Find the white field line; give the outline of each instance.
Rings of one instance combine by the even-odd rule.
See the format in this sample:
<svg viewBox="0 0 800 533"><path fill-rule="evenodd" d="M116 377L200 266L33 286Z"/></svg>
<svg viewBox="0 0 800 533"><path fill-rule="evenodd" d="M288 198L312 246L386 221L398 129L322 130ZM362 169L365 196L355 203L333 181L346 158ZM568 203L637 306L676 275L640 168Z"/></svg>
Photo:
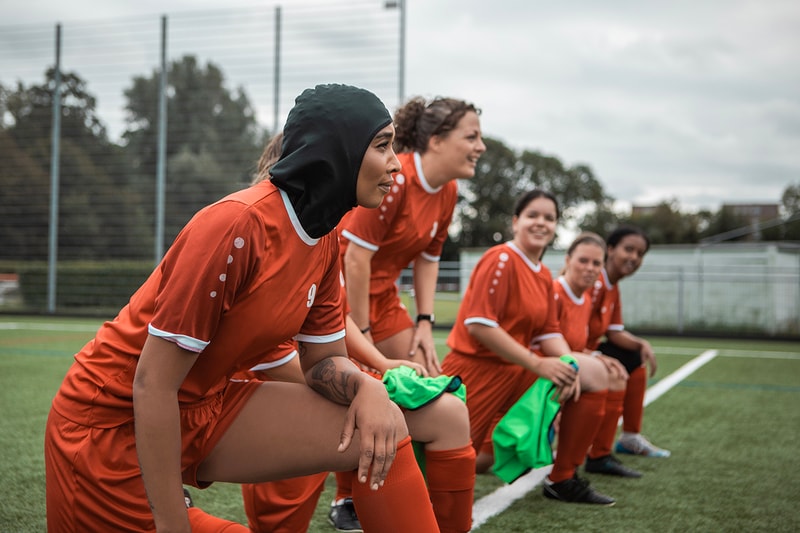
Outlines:
<svg viewBox="0 0 800 533"><path fill-rule="evenodd" d="M492 517L501 513L515 501L523 497L539 485L550 471L553 465L548 466L533 470L511 483L500 487L493 492L475 502L473 506L473 520L472 531L476 530ZM681 367L671 374L648 389L645 398L645 406L654 401L677 384L718 355L718 350L707 350Z"/></svg>
<svg viewBox="0 0 800 533"><path fill-rule="evenodd" d="M687 377L718 355L718 350L711 349L702 353L697 357L688 362L666 377L646 390L644 405L647 406Z"/></svg>
<svg viewBox="0 0 800 533"><path fill-rule="evenodd" d="M798 352L774 351L757 351L758 358L773 359L783 359L787 360L796 359L800 359L800 344L798 344ZM734 349L718 349L719 353L719 357L746 358L754 358L753 351ZM663 348L659 347L657 351L660 354L691 355L696 354L696 349L688 348Z"/></svg>
<svg viewBox="0 0 800 533"><path fill-rule="evenodd" d="M800 353L784 352L775 351L771 352L763 352L759 351L757 357L761 359L799 360L800 360ZM741 358L754 358L753 352L741 350L722 350L720 357Z"/></svg>
<svg viewBox="0 0 800 533"><path fill-rule="evenodd" d="M100 324L93 325L46 323L29 323L7 322L0 322L0 330L22 330L45 331L87 332L96 332Z"/></svg>

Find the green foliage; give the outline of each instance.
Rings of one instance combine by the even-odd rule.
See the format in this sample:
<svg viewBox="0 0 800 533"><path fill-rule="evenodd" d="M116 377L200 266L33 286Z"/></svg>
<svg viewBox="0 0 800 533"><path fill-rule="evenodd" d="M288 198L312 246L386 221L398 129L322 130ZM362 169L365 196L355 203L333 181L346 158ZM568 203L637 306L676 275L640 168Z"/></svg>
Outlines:
<svg viewBox="0 0 800 533"><path fill-rule="evenodd" d="M791 240L800 241L800 182L788 185L784 191L781 200L782 205L786 219L786 223L782 229L782 238L786 240Z"/></svg>
<svg viewBox="0 0 800 533"><path fill-rule="evenodd" d="M153 256L156 159L158 112L157 100L158 74L134 78L132 87L127 89L129 120L122 147L108 140L106 130L96 112L96 100L78 74L66 72L61 74L60 99L62 105L59 168L59 259L146 258ZM257 126L254 111L242 89L232 92L225 88L221 70L210 63L203 68L189 55L171 65L169 76L166 209L166 238L167 244L198 209L247 184L262 146L264 134ZM27 87L20 82L14 90L0 87L0 127L0 156L4 161L0 173L4 186L0 194L0 243L0 259L45 260L48 252L51 182L50 174L53 94L55 89L55 71L47 70L44 84Z"/></svg>
<svg viewBox="0 0 800 533"><path fill-rule="evenodd" d="M609 235L620 222L620 218L615 212L613 208L613 199L607 198L593 205L594 209L590 209L576 222L579 228L584 231L591 231L603 236Z"/></svg>
<svg viewBox="0 0 800 533"><path fill-rule="evenodd" d="M620 223L635 225L643 229L647 234L652 244L696 243L699 239L699 218L693 214L681 213L677 200L662 202L645 214L632 214L629 218L620 218Z"/></svg>
<svg viewBox="0 0 800 533"><path fill-rule="evenodd" d="M487 149L478 162L475 175L471 180L461 182L461 194L457 208L456 218L460 230L455 240L458 247L469 247L490 246L505 239L510 227L511 209L518 193L516 186L517 175L516 171L517 157L515 153L499 141L489 138L484 138Z"/></svg>
<svg viewBox="0 0 800 533"><path fill-rule="evenodd" d="M478 162L475 178L462 182L461 195L457 212L458 233L454 242L461 247L484 247L493 245L510 238L511 223L513 207L519 195L530 189L539 188L552 192L558 199L562 213L562 219L567 220L574 218L573 209L586 202L601 203L607 200L602 187L589 167L583 164L567 167L556 157L533 151L524 151L518 154L498 140L484 138L487 150Z"/></svg>
<svg viewBox="0 0 800 533"><path fill-rule="evenodd" d="M142 201L128 188L122 149L108 140L105 128L96 113L96 100L88 91L85 82L75 73L62 73L60 89L61 119L59 154L59 237L61 257L67 259L121 257L135 256L142 245L148 242L139 229L147 226L137 207ZM55 86L55 72L51 69L46 72L44 84L27 87L20 82L15 90L0 90L1 109L5 109L9 118L0 134L0 155L4 160L0 173L4 184L0 198L0 241L12 245L0 247L0 257L33 260L47 258L51 185L52 131L53 97Z"/></svg>
<svg viewBox="0 0 800 533"><path fill-rule="evenodd" d="M727 232L732 232L750 224L746 218L735 214L730 207L722 207L719 211L710 218L707 229L700 234L702 238L723 234ZM741 235L742 236L732 237L727 240L731 241L743 240L745 236Z"/></svg>
<svg viewBox="0 0 800 533"><path fill-rule="evenodd" d="M167 223L167 242L171 242L178 230L201 207L217 200L223 196L248 184L263 146L265 134L257 125L254 110L242 89L232 92L226 88L223 72L214 64L199 65L195 57L189 55L172 62L168 71L166 135L167 179L166 203ZM158 90L160 86L160 73L154 70L149 77L137 76L123 94L127 97L128 123L123 137L127 143L126 152L136 173L132 178L140 194L150 198L154 197L158 139ZM152 203L145 208L152 212Z"/></svg>

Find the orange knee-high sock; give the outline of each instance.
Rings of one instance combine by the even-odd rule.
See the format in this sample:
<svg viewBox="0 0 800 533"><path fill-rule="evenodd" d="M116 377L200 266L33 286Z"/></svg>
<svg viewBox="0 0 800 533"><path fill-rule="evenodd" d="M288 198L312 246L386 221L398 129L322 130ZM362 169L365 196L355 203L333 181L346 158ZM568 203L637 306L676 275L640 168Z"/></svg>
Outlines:
<svg viewBox="0 0 800 533"><path fill-rule="evenodd" d="M250 529L244 525L217 517L208 514L196 507L192 507L187 510L191 527L193 533L249 533Z"/></svg>
<svg viewBox="0 0 800 533"><path fill-rule="evenodd" d="M610 454L620 417L622 413L625 394L625 390L609 390L606 401L605 414L597 431L588 457L595 458L603 457Z"/></svg>
<svg viewBox="0 0 800 533"><path fill-rule="evenodd" d="M549 475L550 481L559 482L573 477L577 468L584 462L586 454L596 435L605 414L605 409L608 391L603 390L594 392L583 392L577 402L570 400L563 407L561 411L561 419L557 447L557 452L552 470Z"/></svg>
<svg viewBox="0 0 800 533"><path fill-rule="evenodd" d="M623 415L623 431L631 433L640 433L642 428L643 415L644 409L644 401L647 383L647 376L646 367L639 367L631 373L627 382L624 402Z"/></svg>
<svg viewBox="0 0 800 533"><path fill-rule="evenodd" d="M435 533L439 531L424 479L416 462L409 437L399 443L394 461L382 487L375 491L371 490L369 482L363 483L357 480L353 483L353 500L359 520L365 533L404 533L410 531L422 533Z"/></svg>
<svg viewBox="0 0 800 533"><path fill-rule="evenodd" d="M307 530L324 486L328 473L324 472L306 476L256 484L242 484L241 488L245 511L251 531L258 533L294 533Z"/></svg>
<svg viewBox="0 0 800 533"><path fill-rule="evenodd" d="M472 512L475 478L475 466L476 454L471 443L461 448L446 450L426 450L425 454L426 458L428 489L433 508L441 533L465 533L471 529L472 521Z"/></svg>
<svg viewBox="0 0 800 533"><path fill-rule="evenodd" d="M335 476L336 478L336 491L335 500L339 500L348 497L352 497L353 491L353 480L356 474L356 471L346 471L344 472L336 472Z"/></svg>

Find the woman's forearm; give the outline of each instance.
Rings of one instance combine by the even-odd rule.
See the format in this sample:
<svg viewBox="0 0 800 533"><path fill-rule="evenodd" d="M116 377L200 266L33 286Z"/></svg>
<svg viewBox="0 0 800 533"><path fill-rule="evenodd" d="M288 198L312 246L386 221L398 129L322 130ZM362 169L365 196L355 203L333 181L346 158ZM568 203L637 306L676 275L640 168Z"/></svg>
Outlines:
<svg viewBox="0 0 800 533"><path fill-rule="evenodd" d="M369 292L371 272L371 262L372 252L351 243L344 257L344 264L347 296L350 309L350 314L359 330L363 330L370 325L369 308Z"/></svg>
<svg viewBox="0 0 800 533"><path fill-rule="evenodd" d="M184 350L174 343L152 336L148 336L139 359L133 383L133 402L136 448L141 471L150 506L152 510L157 530L172 531L190 531L182 488L181 463L181 425L178 398L178 390L199 354Z"/></svg>
<svg viewBox="0 0 800 533"><path fill-rule="evenodd" d="M434 314L434 309L435 290L438 279L439 262L432 262L418 257L414 263L414 283L416 310L418 314Z"/></svg>
<svg viewBox="0 0 800 533"><path fill-rule="evenodd" d="M134 389L134 406L136 449L146 491L157 529L189 531L189 524L183 496L181 470L180 466L181 442L179 408L176 393L139 387Z"/></svg>
<svg viewBox="0 0 800 533"><path fill-rule="evenodd" d="M523 367L531 371L535 372L535 356L531 354L531 351L521 345L503 329L499 327L492 327L479 324L472 324L466 327L470 334L483 345L499 357L507 361Z"/></svg>

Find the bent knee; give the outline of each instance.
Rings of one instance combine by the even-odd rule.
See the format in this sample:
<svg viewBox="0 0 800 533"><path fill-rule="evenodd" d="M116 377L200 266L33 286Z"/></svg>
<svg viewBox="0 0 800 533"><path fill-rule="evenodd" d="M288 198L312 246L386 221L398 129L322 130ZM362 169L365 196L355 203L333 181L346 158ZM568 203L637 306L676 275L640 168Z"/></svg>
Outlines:
<svg viewBox="0 0 800 533"><path fill-rule="evenodd" d="M595 358L589 357L579 357L579 373L581 388L587 392L591 392L605 390L609 388L610 380L609 374L604 364Z"/></svg>
<svg viewBox="0 0 800 533"><path fill-rule="evenodd" d="M466 404L460 399L452 394L443 394L436 402L441 413L440 417L451 431L459 433L468 436L470 435L469 413Z"/></svg>

